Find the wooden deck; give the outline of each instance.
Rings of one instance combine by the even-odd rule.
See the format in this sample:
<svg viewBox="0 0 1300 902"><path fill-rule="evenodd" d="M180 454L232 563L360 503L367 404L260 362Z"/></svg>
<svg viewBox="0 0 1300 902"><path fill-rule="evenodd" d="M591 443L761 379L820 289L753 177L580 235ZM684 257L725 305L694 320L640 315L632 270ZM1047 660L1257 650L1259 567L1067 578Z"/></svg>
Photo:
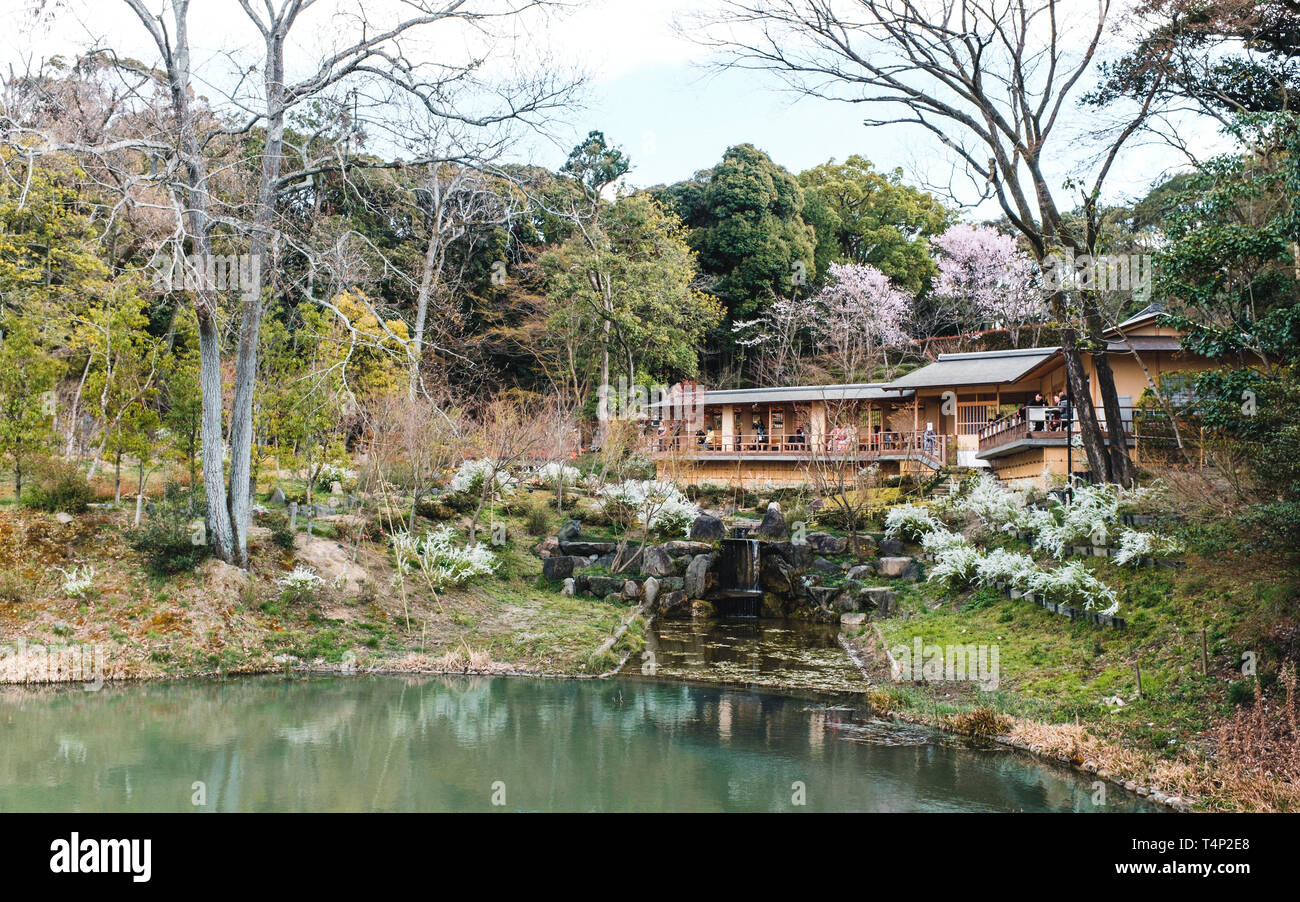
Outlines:
<svg viewBox="0 0 1300 902"><path fill-rule="evenodd" d="M986 458L1008 455L1032 447L1064 447L1071 437L1079 434L1078 420L1072 421L1069 429L1056 418L1043 412L1044 408L1023 410L1001 418L979 429L978 434L979 448L977 457ZM1132 407L1121 410L1123 421L1122 426L1130 446L1135 442L1135 430ZM1097 414L1103 429L1103 434L1107 434L1104 411L1097 407Z"/></svg>

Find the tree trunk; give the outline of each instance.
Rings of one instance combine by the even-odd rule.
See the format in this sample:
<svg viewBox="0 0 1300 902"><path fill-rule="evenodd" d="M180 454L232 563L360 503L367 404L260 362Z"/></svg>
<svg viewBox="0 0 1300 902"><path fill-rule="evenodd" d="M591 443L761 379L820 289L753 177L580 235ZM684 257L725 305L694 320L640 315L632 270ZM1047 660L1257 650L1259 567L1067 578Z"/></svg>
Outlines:
<svg viewBox="0 0 1300 902"><path fill-rule="evenodd" d="M138 488L134 524L137 528L141 522L143 502L143 495L145 483L145 466L142 459L138 466Z"/></svg>
<svg viewBox="0 0 1300 902"><path fill-rule="evenodd" d="M1092 357L1107 423L1107 448L1110 467L1108 481L1130 488L1135 483L1135 469L1128 454L1127 439L1123 429L1122 414L1107 351L1093 351Z"/></svg>
<svg viewBox="0 0 1300 902"><path fill-rule="evenodd" d="M1110 463L1091 398L1081 356L1077 344L1077 334L1073 328L1063 328L1061 332L1062 352L1064 357L1073 417L1078 420L1085 453L1095 478L1109 482ZM1072 474L1067 474L1068 481Z"/></svg>
<svg viewBox="0 0 1300 902"><path fill-rule="evenodd" d="M202 406L201 442L205 497L207 503L206 522L209 540L216 556L227 563L233 562L233 535L229 510L226 503L224 459L222 388L220 352L220 338L215 320L200 313L199 322L200 361L200 379Z"/></svg>

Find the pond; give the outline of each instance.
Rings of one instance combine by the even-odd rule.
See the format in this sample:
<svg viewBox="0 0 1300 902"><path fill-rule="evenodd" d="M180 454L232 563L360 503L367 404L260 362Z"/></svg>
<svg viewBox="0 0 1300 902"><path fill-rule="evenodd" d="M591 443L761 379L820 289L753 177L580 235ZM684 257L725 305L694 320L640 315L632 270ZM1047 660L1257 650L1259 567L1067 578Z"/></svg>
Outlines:
<svg viewBox="0 0 1300 902"><path fill-rule="evenodd" d="M269 677L114 685L89 693L80 687L0 688L0 811L792 811L1093 811L1091 789L1072 775L1007 751L978 749L933 732L872 719L851 701L636 677L610 681L369 675L307 678ZM1144 810L1145 803L1112 790L1105 811Z"/></svg>

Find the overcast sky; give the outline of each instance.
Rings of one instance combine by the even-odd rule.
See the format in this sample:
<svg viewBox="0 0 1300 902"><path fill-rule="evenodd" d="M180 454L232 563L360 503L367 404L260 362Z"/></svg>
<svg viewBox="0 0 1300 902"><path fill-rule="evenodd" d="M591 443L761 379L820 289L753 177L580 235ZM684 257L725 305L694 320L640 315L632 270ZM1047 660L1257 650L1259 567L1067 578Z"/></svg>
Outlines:
<svg viewBox="0 0 1300 902"><path fill-rule="evenodd" d="M600 129L631 156L634 168L627 181L637 188L680 180L716 163L729 145L752 142L794 173L827 160L861 154L883 169L901 168L910 182L943 181L951 168L943 148L930 136L901 127L869 129L862 124L864 110L857 105L794 97L773 77L751 72L715 72L708 67L709 53L673 24L687 22L692 11L710 6L706 0L575 0L575 8L564 16L533 24L524 39L528 44L586 72L590 76L581 106L569 112L550 140L530 139L518 152L545 166L558 167L571 146L591 129ZM6 61L16 66L57 53L72 54L96 41L149 61L155 59L139 24L118 0L46 0L56 17L32 26L28 11L37 0L0 0L7 21L22 24L7 30L2 44ZM228 77L242 51L251 59L254 37L236 0L193 0L191 27L198 69ZM1182 160L1170 150L1135 143L1109 182L1111 199L1134 197ZM1085 134L1092 120L1080 111L1062 125L1061 158L1051 177L1062 181L1084 162L1083 143L1070 140L1071 133ZM1219 143L1209 125L1189 125L1183 137L1204 151ZM296 52L305 61L318 53L309 35ZM996 214L988 204L968 214L971 219ZM320 17L332 5L353 0L321 0Z"/></svg>

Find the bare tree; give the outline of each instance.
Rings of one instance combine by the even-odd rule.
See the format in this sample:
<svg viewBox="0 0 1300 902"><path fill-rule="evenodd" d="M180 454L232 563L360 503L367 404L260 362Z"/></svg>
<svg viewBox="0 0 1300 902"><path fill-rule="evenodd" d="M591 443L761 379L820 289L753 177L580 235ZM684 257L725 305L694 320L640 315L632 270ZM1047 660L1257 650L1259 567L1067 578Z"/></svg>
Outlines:
<svg viewBox="0 0 1300 902"><path fill-rule="evenodd" d="M1127 118L1107 133L1089 181L1070 182L1079 192L1081 218L1063 209L1043 167L1053 153L1064 153L1061 142L1050 143L1076 86L1091 68L1110 15L1111 0L1083 4L1052 0L726 0L722 11L708 17L698 39L720 51L722 66L775 72L803 95L885 108L890 112L865 120L868 126L909 126L924 130L955 155L979 199L994 198L1040 263L1065 248L1083 256L1097 253L1100 190L1124 143L1145 122L1160 86L1157 77ZM1110 482L1131 483L1134 474L1123 431L1113 428L1104 436L1092 404L1080 352L1090 351L1108 423L1122 422L1118 398L1103 336L1105 320L1094 292L1055 290L1048 301L1059 323L1071 395L1075 399L1085 448L1094 473Z"/></svg>
<svg viewBox="0 0 1300 902"><path fill-rule="evenodd" d="M24 131L29 153L72 151L103 161L127 149L152 159L148 184L163 187L176 219L176 244L200 259L210 259L220 231L244 235L252 264L232 321L236 340L233 397L228 419L230 462L228 488L224 463L222 383L222 314L217 293L210 284L197 285L193 294L198 323L202 396L202 454L209 536L217 557L244 567L251 510L251 452L259 335L266 292L275 285L269 259L279 239L276 210L284 193L314 176L364 166L404 166L411 160L379 164L359 158L358 123L363 110L377 122L398 96L428 119L444 122L463 133L540 120L565 102L577 83L550 70L508 85L486 85L481 72L503 30L525 13L554 5L550 0L410 0L335 10L336 39L332 45L310 40L304 21L318 0L238 0L262 44L251 60L231 58L234 74L224 82L216 72L196 73L191 51L190 0L163 0L157 12L147 0L122 0L150 38L158 57L156 70L100 51L143 92L158 83L166 96L158 129L125 135L43 134L37 143ZM258 135L246 210L221 210L221 184L231 172L213 165L212 152L226 142L233 145L253 134ZM331 140L286 141L286 127L293 112L313 105L351 112ZM451 44L468 47L464 58L419 59L424 38L446 32ZM210 112L199 97L224 93L224 108ZM290 61L290 48L306 45L314 47L312 59ZM291 80L289 71L306 73Z"/></svg>

